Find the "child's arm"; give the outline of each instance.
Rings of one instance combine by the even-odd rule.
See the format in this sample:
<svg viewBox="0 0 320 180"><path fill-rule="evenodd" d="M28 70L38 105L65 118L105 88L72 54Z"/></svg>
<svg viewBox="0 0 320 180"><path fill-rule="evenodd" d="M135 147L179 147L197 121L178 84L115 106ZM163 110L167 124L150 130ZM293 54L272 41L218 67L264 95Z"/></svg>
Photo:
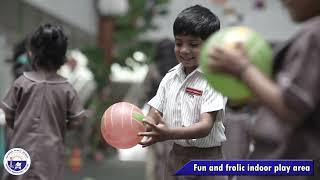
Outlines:
<svg viewBox="0 0 320 180"><path fill-rule="evenodd" d="M172 129L172 138L170 139L195 139L205 137L209 134L213 126L217 113L218 112L210 112L208 113L203 113L200 115L200 119L199 122L187 127L183 127L175 128Z"/></svg>
<svg viewBox="0 0 320 180"><path fill-rule="evenodd" d="M15 111L10 109L6 108L2 102L0 105L0 107L3 111L5 115L5 118L6 124L9 128L13 129L14 125L14 123Z"/></svg>
<svg viewBox="0 0 320 180"><path fill-rule="evenodd" d="M85 112L82 112L84 113L78 116L80 117L76 117L72 119L69 119L67 122L67 129L73 129L81 127L83 123L87 118L87 115L86 117Z"/></svg>
<svg viewBox="0 0 320 180"><path fill-rule="evenodd" d="M255 66L251 64L243 49L240 49L240 51L231 51L216 46L210 54L209 67L211 70L224 72L229 73L243 80L249 87L260 101L269 108L282 119L292 122L296 121L301 118L297 113L289 108L285 102L282 89L272 80L267 77L259 70Z"/></svg>
<svg viewBox="0 0 320 180"><path fill-rule="evenodd" d="M6 124L9 128L13 129L14 127L14 121L16 114L16 110L18 103L18 99L20 99L20 95L22 91L22 90L19 85L18 87L16 80L13 84L13 85L4 98L1 102L0 104L0 108L4 110L5 116Z"/></svg>
<svg viewBox="0 0 320 180"><path fill-rule="evenodd" d="M87 118L87 112L84 110L77 93L73 88L69 92L67 108L68 106L67 113L67 120L68 118L67 124L67 128L70 129L80 127Z"/></svg>
<svg viewBox="0 0 320 180"><path fill-rule="evenodd" d="M213 126L216 116L217 112L203 113L201 114L199 122L187 127L184 127L170 128L165 124L160 115L157 111L153 115L155 116L158 122L158 124L152 122L156 122L152 117L148 116L147 115L146 121L143 122L148 125L152 130L148 132L142 132L137 135L141 136L145 136L150 137L145 141L139 143L144 146L149 146L157 142L158 142L175 139L192 139L201 138L207 136L210 132Z"/></svg>

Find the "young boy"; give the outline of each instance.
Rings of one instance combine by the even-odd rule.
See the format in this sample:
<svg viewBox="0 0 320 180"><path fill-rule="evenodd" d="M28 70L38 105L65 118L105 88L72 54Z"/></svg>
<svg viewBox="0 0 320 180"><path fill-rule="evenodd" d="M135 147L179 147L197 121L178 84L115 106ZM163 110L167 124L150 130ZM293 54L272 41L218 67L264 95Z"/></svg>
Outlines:
<svg viewBox="0 0 320 180"><path fill-rule="evenodd" d="M241 50L236 52L232 52L218 47L214 48L210 55L210 67L216 71L229 73L242 79L255 94L257 98L264 107L260 109L254 126L253 135L256 143L252 158L293 159L320 159L320 143L319 139L320 135L320 96L319 92L320 86L320 7L320 0L282 0L282 2L288 9L293 20L297 22L304 22L302 28L275 56L274 74L275 80L269 79L260 72L255 66L251 65L248 59ZM304 179L304 177L290 177L290 179ZM268 178L273 180L273 177Z"/></svg>
<svg viewBox="0 0 320 180"><path fill-rule="evenodd" d="M202 74L198 67L198 62L200 49L203 42L210 35L220 29L220 23L218 18L211 11L206 8L196 5L183 10L177 17L174 23L173 27L175 42L175 54L179 64L170 70L161 81L157 93L149 102L151 109L146 119L149 132L139 133L140 136L148 136L146 140L141 142L142 145L148 146L154 143L169 140L173 140L173 147L169 154L165 172L164 180L186 179L191 177L174 176L174 174L188 162L193 159L222 159L221 145L226 139L222 122L224 115L224 110L226 99L220 94L210 87L208 83L203 79ZM200 179L225 179L225 177L211 177L199 176L192 178Z"/></svg>

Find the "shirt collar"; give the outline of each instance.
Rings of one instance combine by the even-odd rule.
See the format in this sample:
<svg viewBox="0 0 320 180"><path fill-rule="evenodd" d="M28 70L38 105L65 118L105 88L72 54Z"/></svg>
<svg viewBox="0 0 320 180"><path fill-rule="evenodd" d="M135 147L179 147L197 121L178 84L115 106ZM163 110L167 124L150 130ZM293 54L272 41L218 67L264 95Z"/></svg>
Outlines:
<svg viewBox="0 0 320 180"><path fill-rule="evenodd" d="M47 79L43 79L43 78L40 73L34 72L35 71L31 71L29 72L25 72L24 71L23 76L32 81L40 83L42 82L58 84L61 83L67 83L68 81L64 78L58 75L51 77L53 78Z"/></svg>
<svg viewBox="0 0 320 180"><path fill-rule="evenodd" d="M174 67L175 71L175 75L180 76L178 77L183 77L181 76L185 77L185 74L183 69L183 65L180 63ZM199 65L193 72L189 74L189 75L193 74L191 75L198 73L202 74L204 72L200 69ZM194 72L195 71L197 72Z"/></svg>

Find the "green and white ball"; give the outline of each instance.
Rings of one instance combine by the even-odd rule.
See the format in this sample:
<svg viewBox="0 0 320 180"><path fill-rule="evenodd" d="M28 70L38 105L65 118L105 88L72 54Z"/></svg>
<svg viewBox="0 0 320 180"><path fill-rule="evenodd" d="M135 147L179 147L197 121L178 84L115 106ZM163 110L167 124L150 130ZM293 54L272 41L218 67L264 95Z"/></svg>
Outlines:
<svg viewBox="0 0 320 180"><path fill-rule="evenodd" d="M240 80L230 75L222 73L214 72L209 74L208 67L208 50L212 48L214 45L217 46L234 49L237 43L241 42L244 46L247 54L252 64L253 64L265 74L268 76L271 76L272 66L272 50L270 46L264 39L261 35L249 28L242 26L238 26L234 27L230 27L220 31L210 36L205 42L201 50L200 55L200 67L204 73L205 77L208 81L210 85L233 101L236 102L241 102L246 101L252 97L252 93L246 85Z"/></svg>

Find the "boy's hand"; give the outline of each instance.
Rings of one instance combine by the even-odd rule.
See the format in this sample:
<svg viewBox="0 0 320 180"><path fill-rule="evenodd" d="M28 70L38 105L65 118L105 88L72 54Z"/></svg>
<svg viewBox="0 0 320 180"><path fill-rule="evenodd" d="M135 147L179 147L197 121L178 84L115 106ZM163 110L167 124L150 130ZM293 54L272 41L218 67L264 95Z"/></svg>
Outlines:
<svg viewBox="0 0 320 180"><path fill-rule="evenodd" d="M149 115L144 119L152 123L157 125L157 124L161 123L165 124L162 118L160 113L156 110L154 110L154 113L147 114ZM144 125L146 129L147 132L152 131L152 129L148 124L144 123Z"/></svg>
<svg viewBox="0 0 320 180"><path fill-rule="evenodd" d="M241 77L242 72L249 66L251 65L251 64L246 54L243 44L239 43L238 43L235 50L231 50L224 48L215 46L208 54L209 58L208 65L210 71L220 72L227 73L231 74L237 77Z"/></svg>
<svg viewBox="0 0 320 180"><path fill-rule="evenodd" d="M164 122L160 113L158 112L160 111L154 110L154 113L152 113L148 116L148 120L149 119L153 120L150 122L154 122L155 124L162 123L164 124Z"/></svg>
<svg viewBox="0 0 320 180"><path fill-rule="evenodd" d="M150 129L151 127L151 131L143 132L138 133L138 136L144 136L148 138L138 143L144 147L149 146L155 143L163 141L170 139L171 135L170 127L169 129L163 122L156 125L148 121L143 121L143 123L147 125Z"/></svg>

